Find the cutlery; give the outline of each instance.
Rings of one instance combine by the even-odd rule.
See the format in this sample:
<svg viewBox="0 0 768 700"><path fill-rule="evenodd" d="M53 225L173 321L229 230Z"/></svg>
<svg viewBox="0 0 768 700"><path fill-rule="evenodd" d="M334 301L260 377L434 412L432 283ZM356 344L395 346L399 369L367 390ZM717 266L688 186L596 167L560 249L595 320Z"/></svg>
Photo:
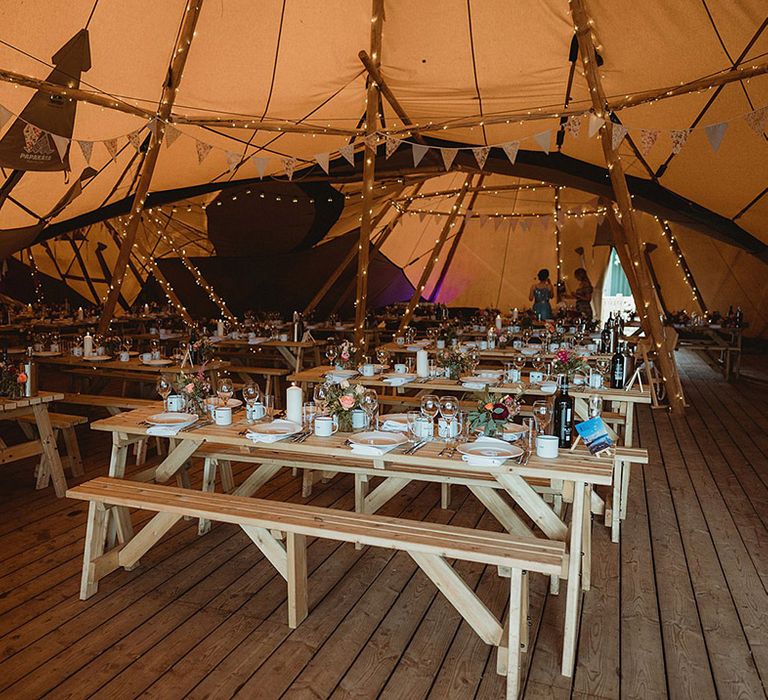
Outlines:
<svg viewBox="0 0 768 700"><path fill-rule="evenodd" d="M180 432L188 432L211 424L214 422L210 419L198 421L187 427L183 428Z"/></svg>
<svg viewBox="0 0 768 700"><path fill-rule="evenodd" d="M304 436L300 438L297 442L302 443L310 436L312 435L312 431L307 431Z"/></svg>
<svg viewBox="0 0 768 700"><path fill-rule="evenodd" d="M414 454L417 452L426 445L428 441L423 441L421 442L416 444L407 454Z"/></svg>

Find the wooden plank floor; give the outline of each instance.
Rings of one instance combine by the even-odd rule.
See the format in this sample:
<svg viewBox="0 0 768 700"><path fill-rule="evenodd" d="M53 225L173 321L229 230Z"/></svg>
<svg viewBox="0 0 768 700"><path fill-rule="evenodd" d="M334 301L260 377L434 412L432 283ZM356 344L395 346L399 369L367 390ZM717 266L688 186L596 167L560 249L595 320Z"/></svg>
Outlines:
<svg viewBox="0 0 768 700"><path fill-rule="evenodd" d="M285 585L242 532L220 524L204 537L196 536L196 522L181 522L132 572L118 571L103 581L98 594L84 603L77 598L85 519L83 503L54 499L52 491L34 492L31 461L0 470L0 698L311 698L494 699L503 697L502 679L495 674L495 657L405 554L317 540L309 548L311 615L296 631L287 629ZM550 596L544 578L531 579L531 641L523 692L524 698L765 698L768 677L768 401L760 385L745 381L729 385L695 354L678 356L690 407L683 419L643 408L637 420L637 442L651 452L651 465L632 474L628 515L620 546L613 545L604 526L594 526L592 590L584 596L576 670L572 680L558 674L564 596ZM496 529L496 524L466 491L457 488L451 510L442 510L436 485L411 484L386 506L385 514ZM504 582L490 569L467 563L460 570L495 614L505 606ZM342 477L316 487L309 503L352 509L352 480ZM103 473L108 454L106 436L86 431L81 438L89 478ZM260 497L302 502L299 482L286 470L261 490ZM245 466L236 466L236 479L245 478Z"/></svg>

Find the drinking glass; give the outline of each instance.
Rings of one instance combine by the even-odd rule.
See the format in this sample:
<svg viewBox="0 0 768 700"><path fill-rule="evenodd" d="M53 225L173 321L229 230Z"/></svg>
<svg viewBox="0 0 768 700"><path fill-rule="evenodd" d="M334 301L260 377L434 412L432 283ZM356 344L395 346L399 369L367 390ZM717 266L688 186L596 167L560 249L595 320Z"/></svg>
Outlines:
<svg viewBox="0 0 768 700"><path fill-rule="evenodd" d="M430 424L432 424L440 409L440 400L438 396L429 394L422 397L421 402L421 410L422 414L430 419Z"/></svg>
<svg viewBox="0 0 768 700"><path fill-rule="evenodd" d="M273 419L275 411L275 399L274 395L263 395L263 402L265 409L265 417L269 419Z"/></svg>
<svg viewBox="0 0 768 700"><path fill-rule="evenodd" d="M156 386L157 393L163 398L163 410L167 411L167 399L172 390L172 384L170 378L165 375L160 375L157 381Z"/></svg>
<svg viewBox="0 0 768 700"><path fill-rule="evenodd" d="M456 417L460 410L459 400L453 396L444 396L439 401L439 411L441 416L449 423Z"/></svg>
<svg viewBox="0 0 768 700"><path fill-rule="evenodd" d="M314 401L317 407L321 412L325 412L325 409L328 396L329 388L328 384L325 383L321 384L317 384L314 386L313 395Z"/></svg>
<svg viewBox="0 0 768 700"><path fill-rule="evenodd" d="M541 354L535 354L532 359L532 365L535 370L540 372L544 369L545 363L545 357Z"/></svg>
<svg viewBox="0 0 768 700"><path fill-rule="evenodd" d="M602 411L602 397L595 395L589 396L589 405L588 412L589 418L597 417L601 415Z"/></svg>
<svg viewBox="0 0 768 700"><path fill-rule="evenodd" d="M227 377L221 377L217 383L217 395L221 406L227 406L229 399L234 395L234 387L231 378Z"/></svg>
<svg viewBox="0 0 768 700"><path fill-rule="evenodd" d="M248 408L247 414L249 422L252 422L252 418L254 407L259 401L261 397L261 391L258 385L254 382L249 382L243 386L242 394Z"/></svg>
<svg viewBox="0 0 768 700"><path fill-rule="evenodd" d="M405 360L406 369L407 373L413 374L415 367L415 358L413 357L407 357Z"/></svg>
<svg viewBox="0 0 768 700"><path fill-rule="evenodd" d="M409 429L413 441L417 441L423 439L419 425L423 423L423 416L421 411L408 411L406 415Z"/></svg>
<svg viewBox="0 0 768 700"><path fill-rule="evenodd" d="M302 410L304 428L313 432L314 430L314 421L317 414L317 405L313 402L304 402Z"/></svg>
<svg viewBox="0 0 768 700"><path fill-rule="evenodd" d="M536 422L537 432L544 434L546 433L552 417L552 410L548 401L539 400L533 403L532 408L533 416Z"/></svg>
<svg viewBox="0 0 768 700"><path fill-rule="evenodd" d="M328 343L325 350L325 354L331 366L335 366L338 355L338 349L336 345L332 343Z"/></svg>
<svg viewBox="0 0 768 700"><path fill-rule="evenodd" d="M369 430L374 423L374 415L376 418L374 429L378 429L378 412L379 404L377 394L375 390L370 388L365 390L360 399L361 408L365 411L367 418L367 423Z"/></svg>
<svg viewBox="0 0 768 700"><path fill-rule="evenodd" d="M379 364L385 367L389 366L390 360L390 354L387 350L380 348L376 349L376 356Z"/></svg>
<svg viewBox="0 0 768 700"><path fill-rule="evenodd" d="M526 357L522 353L516 354L513 359L513 363L516 369L521 372L525 367L526 361Z"/></svg>
<svg viewBox="0 0 768 700"><path fill-rule="evenodd" d="M596 367L598 372L601 376L602 382L604 385L608 383L606 380L607 376L610 366L610 359L605 356L599 356L596 360Z"/></svg>

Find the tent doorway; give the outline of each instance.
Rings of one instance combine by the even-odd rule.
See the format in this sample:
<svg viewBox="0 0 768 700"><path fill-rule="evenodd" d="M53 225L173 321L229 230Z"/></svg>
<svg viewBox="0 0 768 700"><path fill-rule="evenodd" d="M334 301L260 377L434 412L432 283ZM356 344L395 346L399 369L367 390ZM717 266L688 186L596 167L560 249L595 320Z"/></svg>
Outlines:
<svg viewBox="0 0 768 700"><path fill-rule="evenodd" d="M635 301L632 295L628 280L622 267L615 249L612 248L608 261L603 283L600 317L601 323L605 323L609 316L618 312L635 312Z"/></svg>

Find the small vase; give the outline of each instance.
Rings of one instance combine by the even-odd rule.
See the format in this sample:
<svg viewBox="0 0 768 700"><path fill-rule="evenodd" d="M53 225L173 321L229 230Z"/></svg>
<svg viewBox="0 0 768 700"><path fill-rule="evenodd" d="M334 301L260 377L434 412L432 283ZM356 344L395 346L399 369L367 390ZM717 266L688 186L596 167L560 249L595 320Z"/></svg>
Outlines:
<svg viewBox="0 0 768 700"><path fill-rule="evenodd" d="M341 432L349 433L353 431L352 424L352 416L350 411L339 411L336 415L338 422L338 431Z"/></svg>

